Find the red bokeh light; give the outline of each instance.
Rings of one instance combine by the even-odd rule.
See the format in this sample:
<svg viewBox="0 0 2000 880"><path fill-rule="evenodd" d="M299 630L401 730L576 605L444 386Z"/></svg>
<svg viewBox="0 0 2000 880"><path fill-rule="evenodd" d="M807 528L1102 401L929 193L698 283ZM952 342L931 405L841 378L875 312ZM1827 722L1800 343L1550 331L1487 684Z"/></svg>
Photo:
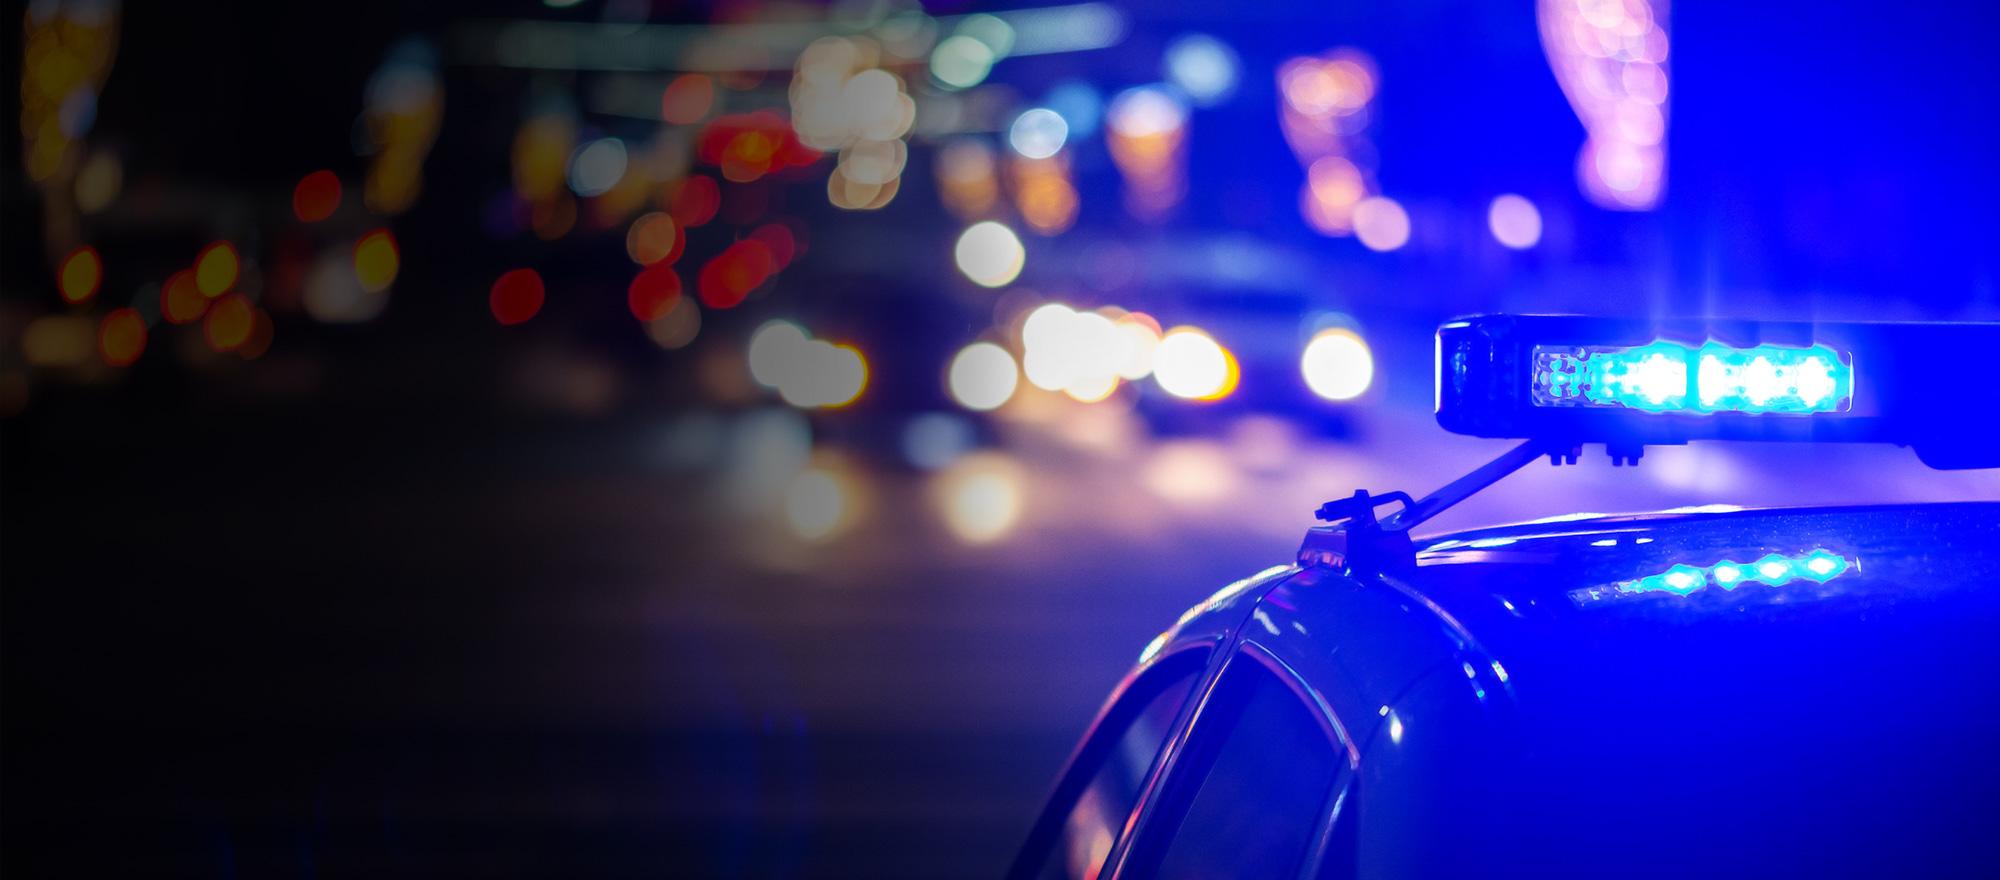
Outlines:
<svg viewBox="0 0 2000 880"><path fill-rule="evenodd" d="M770 223L758 228L748 236L749 240L762 243L769 249L776 269L782 269L788 266L795 258L799 250L796 236L789 227L781 223Z"/></svg>
<svg viewBox="0 0 2000 880"><path fill-rule="evenodd" d="M342 196L342 187L339 179L330 169L311 172L299 181L293 195L293 212L300 221L310 223L325 220L337 210Z"/></svg>
<svg viewBox="0 0 2000 880"><path fill-rule="evenodd" d="M739 304L776 271L777 265L770 248L761 241L747 239L731 245L703 266L698 279L698 294L703 304L716 309L727 309Z"/></svg>
<svg viewBox="0 0 2000 880"><path fill-rule="evenodd" d="M512 270L503 274L494 282L489 295L489 307L496 320L503 325L514 325L526 322L538 313L545 300L545 287L542 279L535 270L523 268Z"/></svg>
<svg viewBox="0 0 2000 880"><path fill-rule="evenodd" d="M692 175L669 186L667 210L670 216L684 229L703 225L713 219L720 206L720 187L713 178L702 175Z"/></svg>
<svg viewBox="0 0 2000 880"><path fill-rule="evenodd" d="M648 266L635 276L628 289L628 305L633 315L641 321L650 322L666 315L672 308L682 294L682 283L670 264L662 262Z"/></svg>

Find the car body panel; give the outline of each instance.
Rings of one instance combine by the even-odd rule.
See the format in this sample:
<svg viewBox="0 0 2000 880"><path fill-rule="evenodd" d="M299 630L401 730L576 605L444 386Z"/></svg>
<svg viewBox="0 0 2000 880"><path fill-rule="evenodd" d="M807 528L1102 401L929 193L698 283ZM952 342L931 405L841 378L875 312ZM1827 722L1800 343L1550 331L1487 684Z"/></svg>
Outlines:
<svg viewBox="0 0 2000 880"><path fill-rule="evenodd" d="M1696 511L1541 522L1441 535L1416 542L1416 566L1390 574L1342 572L1324 564L1284 570L1222 592L1164 635L1161 651L1197 638L1228 648L1248 642L1289 669L1350 750L1357 845L1324 876L1579 875L1909 872L1970 876L2000 865L2000 669L1993 647L2000 614L2000 503L1965 503L1755 511ZM1715 564L1779 554L1798 561L1818 550L1838 554L1846 565L1827 578L1793 577L1721 588ZM1628 589L1679 565L1703 570L1703 585L1690 590ZM1196 708L1170 740L1165 767L1171 773L1174 750L1199 720ZM1130 828L1143 826L1150 803L1144 799Z"/></svg>

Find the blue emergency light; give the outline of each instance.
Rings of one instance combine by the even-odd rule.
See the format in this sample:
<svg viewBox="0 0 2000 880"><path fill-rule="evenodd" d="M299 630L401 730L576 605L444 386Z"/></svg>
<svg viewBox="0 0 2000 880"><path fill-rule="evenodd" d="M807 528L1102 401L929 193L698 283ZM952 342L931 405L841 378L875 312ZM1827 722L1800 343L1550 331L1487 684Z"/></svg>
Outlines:
<svg viewBox="0 0 2000 880"><path fill-rule="evenodd" d="M2000 324L1790 323L1695 320L1624 320L1553 316L1484 316L1447 323L1437 333L1437 416L1441 426L1456 433L1577 444L1595 441L1625 449L1702 439L1888 442L1912 446L1927 463L1939 468L2000 467L2000 441L1992 430L2000 421Z"/></svg>

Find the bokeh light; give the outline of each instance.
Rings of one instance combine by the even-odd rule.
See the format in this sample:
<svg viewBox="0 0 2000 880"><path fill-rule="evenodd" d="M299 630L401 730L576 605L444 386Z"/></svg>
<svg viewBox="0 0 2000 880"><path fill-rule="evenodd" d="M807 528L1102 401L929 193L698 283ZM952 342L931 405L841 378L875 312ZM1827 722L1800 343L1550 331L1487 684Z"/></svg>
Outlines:
<svg viewBox="0 0 2000 880"><path fill-rule="evenodd" d="M1216 38L1203 34L1191 34L1177 39L1168 46L1163 63L1165 77L1179 87L1196 106L1212 106L1225 100L1233 94L1236 87L1240 62L1234 50Z"/></svg>
<svg viewBox="0 0 2000 880"><path fill-rule="evenodd" d="M1003 405L1012 398L1018 388L1020 373L1013 356L1001 346L988 342L977 342L964 347L953 358L947 371L947 389L953 400L961 406L974 411L990 411Z"/></svg>
<svg viewBox="0 0 2000 880"><path fill-rule="evenodd" d="M98 323L98 353L109 366L130 366L142 354L146 354L146 319L136 308L115 308Z"/></svg>
<svg viewBox="0 0 2000 880"><path fill-rule="evenodd" d="M1648 210L1658 205L1664 189L1669 82L1668 71L1669 41L1665 0L1627 0L1607 3L1594 0L1537 0L1537 16L1544 51L1557 80L1586 131L1586 139L1578 155L1576 172L1582 193L1600 207L1623 210Z"/></svg>
<svg viewBox="0 0 2000 880"><path fill-rule="evenodd" d="M1516 250L1531 248L1541 240L1543 226L1541 216L1535 205L1523 196L1512 194L1504 194L1493 199L1488 211L1488 224L1493 237L1504 246Z"/></svg>
<svg viewBox="0 0 2000 880"><path fill-rule="evenodd" d="M233 351L241 346L249 339L255 324L255 310L247 298L240 294L231 294L217 299L206 315L203 327L204 336L210 348L217 352Z"/></svg>
<svg viewBox="0 0 2000 880"><path fill-rule="evenodd" d="M96 248L84 246L77 248L68 254L61 263L58 270L58 284L59 292L64 301L74 304L86 302L96 295L101 286L103 278L103 267L101 258Z"/></svg>
<svg viewBox="0 0 2000 880"><path fill-rule="evenodd" d="M1353 210L1354 236L1365 246L1372 250L1386 252L1401 248L1408 242L1411 230L1409 216L1399 203L1386 197L1372 196L1357 202Z"/></svg>
<svg viewBox="0 0 2000 880"><path fill-rule="evenodd" d="M687 73L677 77L665 88L661 103L661 116L664 122L684 125L699 122L709 114L716 100L713 80L705 74Z"/></svg>
<svg viewBox="0 0 2000 880"><path fill-rule="evenodd" d="M1024 267L1026 254L1019 237L1007 226L996 221L982 221L967 228L958 238L954 253L957 266L966 277L984 287L1001 287L1015 280Z"/></svg>
<svg viewBox="0 0 2000 880"><path fill-rule="evenodd" d="M107 149L99 149L91 154L77 173L74 190L77 206L84 214L96 214L110 207L122 193L124 181L124 165L117 152Z"/></svg>
<svg viewBox="0 0 2000 880"><path fill-rule="evenodd" d="M648 337L665 350L678 350L692 343L699 334L702 322L700 309L692 297L678 296L665 314L647 324Z"/></svg>
<svg viewBox="0 0 2000 880"><path fill-rule="evenodd" d="M766 282L777 269L775 260L768 246L757 240L745 239L731 244L702 267L697 278L697 291L703 305L715 309L727 309L739 305L755 290Z"/></svg>
<svg viewBox="0 0 2000 880"><path fill-rule="evenodd" d="M789 321L775 320L764 323L752 336L746 351L751 378L760 385L777 391L786 403L799 408L836 408L848 405L859 399L867 387L868 371L866 360L858 348L815 338L803 328Z"/></svg>
<svg viewBox="0 0 2000 880"><path fill-rule="evenodd" d="M1202 401L1220 400L1233 392L1239 380L1240 370L1233 355L1206 333L1196 328L1182 327L1170 331L1163 337L1154 355L1154 379L1163 390L1177 398Z"/></svg>
<svg viewBox="0 0 2000 880"><path fill-rule="evenodd" d="M1068 123L1058 113L1046 108L1032 108L1015 117L1008 131L1008 144L1021 156L1031 159L1045 159L1055 155L1062 149L1069 135Z"/></svg>
<svg viewBox="0 0 2000 880"><path fill-rule="evenodd" d="M1301 357L1300 368L1306 384L1316 395L1329 400L1342 401L1358 397L1370 387L1374 373L1373 356L1366 342L1356 332L1343 328L1329 328L1318 333L1309 341Z"/></svg>
<svg viewBox="0 0 2000 880"><path fill-rule="evenodd" d="M193 270L183 270L172 275L163 285L161 291L161 314L168 322L174 324L184 324L199 320L206 312L210 302L197 287Z"/></svg>
<svg viewBox="0 0 2000 880"><path fill-rule="evenodd" d="M322 221L332 216L338 208L342 197L342 187L338 176L329 170L320 170L305 175L295 187L292 201L294 216L302 222L311 223Z"/></svg>
<svg viewBox="0 0 2000 880"><path fill-rule="evenodd" d="M935 470L945 467L966 453L976 440L973 425L964 417L953 413L929 412L917 415L907 422L901 434L901 450L906 461L914 467L923 470Z"/></svg>
<svg viewBox="0 0 2000 880"><path fill-rule="evenodd" d="M930 72L935 82L946 89L967 89L985 80L997 58L991 47L972 36L957 34L940 41L933 51L930 63Z"/></svg>
<svg viewBox="0 0 2000 880"><path fill-rule="evenodd" d="M601 138L577 147L569 162L568 181L571 190L579 196L588 197L603 195L614 187L625 177L628 166L628 153L624 142L616 138Z"/></svg>
<svg viewBox="0 0 2000 880"><path fill-rule="evenodd" d="M353 253L354 274L364 290L370 293L384 292L394 281L400 269L399 248L392 234L385 230L379 229L366 234L356 243Z"/></svg>
<svg viewBox="0 0 2000 880"><path fill-rule="evenodd" d="M207 246L198 255L195 267L195 278L197 287L203 295L212 298L219 297L234 287L240 272L240 260L235 247L228 241L218 241Z"/></svg>
<svg viewBox="0 0 2000 880"><path fill-rule="evenodd" d="M628 307L634 317L643 322L650 322L664 317L682 297L682 285L679 277L669 263L660 262L646 267L637 273L628 287Z"/></svg>
<svg viewBox="0 0 2000 880"><path fill-rule="evenodd" d="M817 542L831 538L848 525L852 511L851 487L842 475L826 468L811 468L799 474L786 490L784 501L785 517L794 534L805 540Z"/></svg>
<svg viewBox="0 0 2000 880"><path fill-rule="evenodd" d="M502 325L518 325L531 319L540 311L545 299L544 283L538 272L527 267L504 272L493 284L489 293L489 308L494 318Z"/></svg>
<svg viewBox="0 0 2000 880"><path fill-rule="evenodd" d="M134 363L143 354L147 340L148 330L144 317L135 308L125 307L108 312L99 325L99 353L106 364L115 367L123 367Z"/></svg>
<svg viewBox="0 0 2000 880"><path fill-rule="evenodd" d="M1017 528L1025 507L1025 482L1020 466L994 452L964 456L935 477L932 490L933 496L943 515L943 521L954 536L969 544L986 544L1005 538Z"/></svg>
<svg viewBox="0 0 2000 880"><path fill-rule="evenodd" d="M720 187L713 178L703 175L691 175L669 186L667 211L675 221L685 228L692 228L704 225L714 218L720 206Z"/></svg>
<svg viewBox="0 0 2000 880"><path fill-rule="evenodd" d="M663 212L653 212L639 216L628 229L626 240L627 255L635 262L643 266L659 263L672 264L678 260L685 248L685 236L672 217Z"/></svg>

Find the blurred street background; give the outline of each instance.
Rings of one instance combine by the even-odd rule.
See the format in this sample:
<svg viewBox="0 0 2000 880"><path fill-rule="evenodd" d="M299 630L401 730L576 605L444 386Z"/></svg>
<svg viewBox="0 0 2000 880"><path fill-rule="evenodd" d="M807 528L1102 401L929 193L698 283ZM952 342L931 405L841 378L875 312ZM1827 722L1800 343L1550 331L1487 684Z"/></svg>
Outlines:
<svg viewBox="0 0 2000 880"><path fill-rule="evenodd" d="M2000 320L2000 151L1994 7L1807 2L1755 4L1612 0L1367 4L650 2L165 4L38 0L0 14L0 119L0 668L0 866L17 875L987 877L1003 869L1073 743L1148 638L1220 585L1291 558L1317 504L1359 488L1427 492L1508 445L1446 435L1432 422L1432 329L1456 315L1510 311L1821 320ZM1995 498L2000 475L1932 472L1894 447L1717 446L1650 449L1640 467L1531 468L1438 521L1443 529L1584 512Z"/></svg>

